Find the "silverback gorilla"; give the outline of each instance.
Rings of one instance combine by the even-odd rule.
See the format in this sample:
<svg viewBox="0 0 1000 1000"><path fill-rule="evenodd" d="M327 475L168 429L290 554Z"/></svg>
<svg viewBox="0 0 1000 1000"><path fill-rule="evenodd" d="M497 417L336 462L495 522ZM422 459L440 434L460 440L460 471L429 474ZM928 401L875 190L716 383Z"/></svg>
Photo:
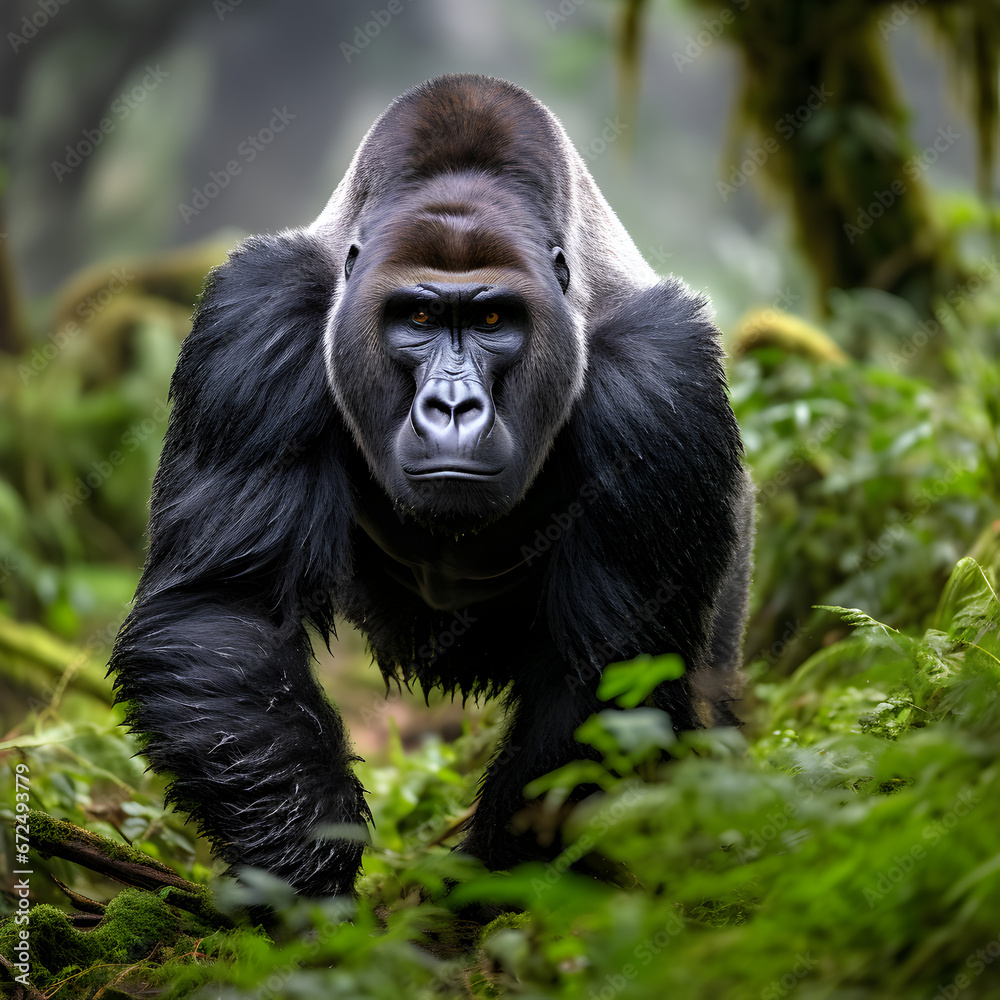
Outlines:
<svg viewBox="0 0 1000 1000"><path fill-rule="evenodd" d="M266 868L308 895L351 892L363 845L342 830L370 819L341 719L312 678L309 627L328 637L338 617L362 629L385 678L479 696L504 694L510 717L502 749L489 768L462 849L496 870L552 851L511 826L529 780L587 752L573 733L601 704L594 691L607 663L671 650L683 656L687 672L652 695L678 731L732 722L750 568L751 507L738 430L728 402L721 351L707 302L675 278L661 280L644 261L551 112L508 82L457 74L416 86L394 102L373 125L323 213L310 227L248 239L209 278L170 386L174 405L152 496L149 553L133 607L112 652L117 693L153 767L171 775L170 799L194 817L226 863Z"/></svg>

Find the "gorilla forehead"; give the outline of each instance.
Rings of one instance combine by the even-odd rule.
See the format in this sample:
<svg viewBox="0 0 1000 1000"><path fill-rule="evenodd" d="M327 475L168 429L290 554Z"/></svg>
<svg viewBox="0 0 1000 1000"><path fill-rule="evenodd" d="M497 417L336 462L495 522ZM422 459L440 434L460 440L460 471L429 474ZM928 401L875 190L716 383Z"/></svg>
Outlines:
<svg viewBox="0 0 1000 1000"><path fill-rule="evenodd" d="M432 186L476 179L490 188L487 200L508 198L515 209L506 213L500 232L510 232L513 245L536 263L555 246L561 247L571 270L576 276L564 295L582 339L584 326L599 303L619 301L623 289L655 287L659 281L600 192L556 117L529 93L508 82L478 75L460 73L419 84L395 100L371 127L322 213L308 229L337 255L347 255L352 244L360 244L365 255L364 237L376 222L385 222L394 211L399 221ZM461 217L453 196L441 200L445 217ZM450 234L442 230L434 241L438 245Z"/></svg>
<svg viewBox="0 0 1000 1000"><path fill-rule="evenodd" d="M547 236L537 224L529 206L500 187L495 179L477 173L440 175L417 191L385 204L362 236L362 241L386 247L383 263L393 267L419 263L440 271L453 272L484 268L505 268L526 271L544 262Z"/></svg>
<svg viewBox="0 0 1000 1000"><path fill-rule="evenodd" d="M313 228L319 232L333 232L336 239L354 239L353 228L369 220L372 212L409 195L419 195L439 178L473 177L492 180L496 189L521 198L538 224L551 229L564 225L571 212L571 191L579 166L561 126L550 111L524 90L509 83L484 76L461 74L421 83L395 100L372 126L357 151L347 173Z"/></svg>

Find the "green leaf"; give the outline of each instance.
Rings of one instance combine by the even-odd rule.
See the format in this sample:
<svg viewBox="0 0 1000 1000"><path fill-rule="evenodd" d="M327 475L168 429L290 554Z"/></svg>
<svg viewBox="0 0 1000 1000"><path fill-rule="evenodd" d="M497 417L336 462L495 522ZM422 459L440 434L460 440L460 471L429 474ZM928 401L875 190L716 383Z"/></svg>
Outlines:
<svg viewBox="0 0 1000 1000"><path fill-rule="evenodd" d="M869 629L878 636L905 653L909 653L912 649L914 642L912 638L881 622L857 608L847 608L830 605L813 605L818 610L824 610L838 615L857 629Z"/></svg>
<svg viewBox="0 0 1000 1000"><path fill-rule="evenodd" d="M676 739L669 716L664 712L655 708L636 708L625 712L610 709L599 713L598 717L605 728L614 738L619 748L634 758L644 757L653 748L667 749L675 743Z"/></svg>
<svg viewBox="0 0 1000 1000"><path fill-rule="evenodd" d="M634 708L643 702L661 682L680 678L684 672L684 665L681 657L675 654L668 654L658 657L642 656L628 662L612 664L605 669L597 690L598 697L605 701L615 700L622 708Z"/></svg>
<svg viewBox="0 0 1000 1000"><path fill-rule="evenodd" d="M946 585L934 617L934 627L949 633L961 628L978 629L991 623L995 626L1000 623L1000 605L995 592L984 570L974 558L966 557L958 562Z"/></svg>

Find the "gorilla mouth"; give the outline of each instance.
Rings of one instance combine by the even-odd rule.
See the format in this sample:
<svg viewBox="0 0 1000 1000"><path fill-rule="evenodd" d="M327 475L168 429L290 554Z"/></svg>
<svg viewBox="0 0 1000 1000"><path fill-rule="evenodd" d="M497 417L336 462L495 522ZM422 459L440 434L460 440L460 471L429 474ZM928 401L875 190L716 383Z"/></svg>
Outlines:
<svg viewBox="0 0 1000 1000"><path fill-rule="evenodd" d="M485 480L495 478L503 472L503 468L491 468L472 463L463 463L453 462L445 464L432 464L413 466L403 466L403 472L409 479L422 481L437 480Z"/></svg>

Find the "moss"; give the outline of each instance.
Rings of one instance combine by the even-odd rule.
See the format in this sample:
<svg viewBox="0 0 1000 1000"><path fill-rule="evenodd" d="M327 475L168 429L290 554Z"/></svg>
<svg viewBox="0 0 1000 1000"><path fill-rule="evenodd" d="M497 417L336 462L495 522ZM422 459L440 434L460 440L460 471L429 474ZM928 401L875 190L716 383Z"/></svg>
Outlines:
<svg viewBox="0 0 1000 1000"><path fill-rule="evenodd" d="M190 914L175 910L158 895L130 887L122 890L108 905L101 923L93 929L83 930L74 927L65 912L50 904L39 904L30 910L31 980L36 987L45 988L73 976L75 995L86 987L108 982L108 966L138 966L134 975L148 982L169 982L165 963L190 965L198 955L207 955L209 946L204 942L211 936L214 941L225 934L214 935L214 929ZM0 927L0 953L11 959L18 929L11 918Z"/></svg>
<svg viewBox="0 0 1000 1000"><path fill-rule="evenodd" d="M168 868L141 850L93 833L75 825L55 818L40 810L29 810L29 819L33 842L39 845L40 854L55 853L46 850L46 844L63 844L80 839L92 845L108 858L129 862L176 875Z"/></svg>
<svg viewBox="0 0 1000 1000"><path fill-rule="evenodd" d="M106 838L66 821L56 819L40 810L30 810L28 814L34 848L44 857L54 855L78 862L80 851L85 852L98 859L107 859L148 869L153 873L152 885L159 881L175 881L182 884L165 886L159 890L161 898L212 922L216 926L228 926L230 921L216 910L210 890L206 887L185 880L170 868L138 848ZM116 878L120 873L83 861L98 871ZM143 888L143 879L130 879Z"/></svg>
<svg viewBox="0 0 1000 1000"><path fill-rule="evenodd" d="M531 914L519 910L518 912L503 912L483 928L480 937L480 942L484 941L494 932L505 929L519 929L531 923Z"/></svg>
<svg viewBox="0 0 1000 1000"><path fill-rule="evenodd" d="M830 362L836 364L847 364L848 356L825 332L792 315L770 308L753 311L744 317L734 332L731 353L738 356L752 350L777 346L782 352L799 354L816 362Z"/></svg>

